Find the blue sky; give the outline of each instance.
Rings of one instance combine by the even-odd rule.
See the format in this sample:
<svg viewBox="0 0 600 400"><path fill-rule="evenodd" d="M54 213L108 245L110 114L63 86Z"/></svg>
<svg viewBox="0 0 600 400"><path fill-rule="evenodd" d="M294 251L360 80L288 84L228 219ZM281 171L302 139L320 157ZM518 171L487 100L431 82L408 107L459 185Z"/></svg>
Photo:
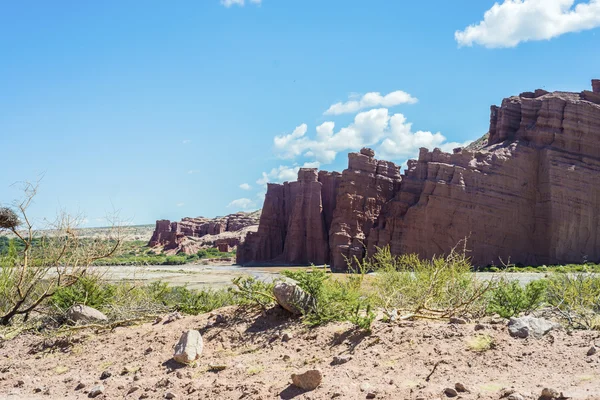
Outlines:
<svg viewBox="0 0 600 400"><path fill-rule="evenodd" d="M485 0L412 2L373 0L301 0L102 1L0 2L0 146L3 166L0 170L0 203L8 204L20 194L12 183L44 176L32 212L34 219L50 218L60 210L85 214L87 226L102 226L106 213L118 208L122 218L137 224L198 215L212 216L260 207L265 180L278 181L294 175L296 168L306 165L341 171L346 166L346 154L366 144L400 164L417 154L419 145L438 145L445 149L477 138L487 131L490 105L499 104L504 97L539 88L580 91L589 88L591 78L599 77L600 1L546 0L508 0L498 4Z"/></svg>

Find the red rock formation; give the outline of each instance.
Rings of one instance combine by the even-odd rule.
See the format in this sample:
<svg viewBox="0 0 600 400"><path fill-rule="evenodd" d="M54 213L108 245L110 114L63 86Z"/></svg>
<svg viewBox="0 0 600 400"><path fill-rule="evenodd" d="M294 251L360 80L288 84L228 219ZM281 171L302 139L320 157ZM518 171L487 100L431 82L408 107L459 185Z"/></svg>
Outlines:
<svg viewBox="0 0 600 400"><path fill-rule="evenodd" d="M200 238L209 235L218 235L228 232L236 232L241 230L246 227L258 224L258 212L249 213L239 212L223 217L219 217L212 219L200 217L198 218L185 218L178 222L171 222L167 220L160 220L156 222L156 227L152 237L147 245L151 247L163 246L165 250L172 250L177 249L187 253L194 252L197 246L182 245L187 237ZM234 237L224 239L231 246L235 246L239 244L239 238Z"/></svg>
<svg viewBox="0 0 600 400"><path fill-rule="evenodd" d="M286 182L282 184L269 184L265 198L258 231L254 233L249 233L244 244L239 247L237 253L238 263L246 264L255 262L281 264L322 264L328 262L329 258L328 237L328 220L333 217L333 210L336 204L333 198L338 182L339 174L322 172L318 174L316 169L304 168L299 170L297 182Z"/></svg>
<svg viewBox="0 0 600 400"><path fill-rule="evenodd" d="M374 158L374 152L370 149L362 149L360 153L349 153L349 168L343 171L337 197L337 202L329 235L329 243L331 254L330 265L346 267L346 259L351 259L355 256L362 260L367 242L367 236L378 217L382 207L387 201L391 200L398 189L400 184L400 168L393 163L385 161L379 161Z"/></svg>
<svg viewBox="0 0 600 400"><path fill-rule="evenodd" d="M491 107L489 138L478 146L455 150L452 154L421 149L418 160L408 160L406 173L400 177L398 167L392 163L374 160L372 150L349 154L349 168L328 182L329 173L319 173L320 195L313 177L310 188L304 176L296 184L304 187L289 195L291 183L269 186L258 232L238 250L238 263L273 261L284 263L302 261L301 253L309 248L319 250L303 260L318 263L327 259L335 270L345 270L347 257L363 257L366 246L372 252L378 247L389 245L393 254L416 253L423 257L446 254L465 237L474 264L483 265L508 261L532 265L590 261L600 261L600 81L594 81L593 90L578 93L535 91L504 99L500 107ZM329 257L322 258L322 246L318 242L323 232L328 232ZM325 205L322 222L318 219L317 204ZM330 225L326 217L333 210Z"/></svg>
<svg viewBox="0 0 600 400"><path fill-rule="evenodd" d="M364 148L360 153L350 153L349 158L349 168L342 173L321 171L318 175L315 169L300 169L298 182L284 183L280 185L269 184L262 213L258 233L249 234L244 245L238 248L237 259L240 264L260 263L283 264L322 264L332 262L344 265L344 257L357 255L362 257L364 250L363 242L377 217L382 205L392 198L400 183L400 170L394 163L373 159L374 151Z"/></svg>

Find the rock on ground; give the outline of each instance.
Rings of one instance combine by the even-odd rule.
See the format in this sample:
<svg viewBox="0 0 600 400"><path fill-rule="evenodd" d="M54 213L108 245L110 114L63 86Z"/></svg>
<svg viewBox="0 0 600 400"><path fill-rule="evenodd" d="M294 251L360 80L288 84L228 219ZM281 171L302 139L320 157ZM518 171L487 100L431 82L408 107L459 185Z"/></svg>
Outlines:
<svg viewBox="0 0 600 400"><path fill-rule="evenodd" d="M508 324L508 329L511 336L521 338L525 338L532 336L539 339L550 331L557 328L559 326L552 322L542 318L538 318L530 316L526 316L518 318L511 318Z"/></svg>
<svg viewBox="0 0 600 400"><path fill-rule="evenodd" d="M322 373L318 370L309 370L301 374L292 374L291 378L294 386L298 387L304 390L310 391L315 389L321 384L322 380Z"/></svg>
<svg viewBox="0 0 600 400"><path fill-rule="evenodd" d="M89 393L89 397L94 398L104 393L105 389L103 385L97 385L91 389Z"/></svg>
<svg viewBox="0 0 600 400"><path fill-rule="evenodd" d="M100 311L88 306L82 305L73 305L67 312L67 318L74 322L91 322L108 321L108 317Z"/></svg>
<svg viewBox="0 0 600 400"><path fill-rule="evenodd" d="M300 315L309 311L314 305L315 299L303 290L294 282L290 280L286 282L278 282L273 289L273 293L279 305L288 311L294 314Z"/></svg>
<svg viewBox="0 0 600 400"><path fill-rule="evenodd" d="M173 358L176 361L183 364L188 364L200 358L200 356L203 350L203 341L200 332L196 330L190 330L184 333L183 333L176 346Z"/></svg>

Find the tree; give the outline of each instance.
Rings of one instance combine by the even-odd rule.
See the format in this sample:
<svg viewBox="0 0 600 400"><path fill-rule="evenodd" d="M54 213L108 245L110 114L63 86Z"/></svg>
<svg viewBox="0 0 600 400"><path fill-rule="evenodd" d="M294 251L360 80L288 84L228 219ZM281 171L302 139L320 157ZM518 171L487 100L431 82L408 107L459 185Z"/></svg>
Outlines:
<svg viewBox="0 0 600 400"><path fill-rule="evenodd" d="M24 315L26 320L30 313L39 307L60 288L71 286L84 276L90 273L89 268L94 261L111 256L116 253L121 244L121 230L114 220L110 235L105 239L81 239L76 228L79 220L63 212L45 230L36 230L29 218L27 211L37 193L39 183L33 184L26 182L23 188L24 196L22 200L15 203L14 207L0 207L0 231L10 231L13 236L8 253L0 256L0 325L9 325L17 315Z"/></svg>

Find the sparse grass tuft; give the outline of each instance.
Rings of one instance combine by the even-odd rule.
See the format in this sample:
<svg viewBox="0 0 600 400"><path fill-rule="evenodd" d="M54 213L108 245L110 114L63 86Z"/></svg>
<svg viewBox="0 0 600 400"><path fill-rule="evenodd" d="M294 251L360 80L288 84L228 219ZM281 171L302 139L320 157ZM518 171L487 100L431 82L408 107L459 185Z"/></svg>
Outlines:
<svg viewBox="0 0 600 400"><path fill-rule="evenodd" d="M467 347L471 350L477 352L484 352L494 348L495 346L495 340L491 336L486 334L481 334L483 335L478 335L471 338L467 340Z"/></svg>

